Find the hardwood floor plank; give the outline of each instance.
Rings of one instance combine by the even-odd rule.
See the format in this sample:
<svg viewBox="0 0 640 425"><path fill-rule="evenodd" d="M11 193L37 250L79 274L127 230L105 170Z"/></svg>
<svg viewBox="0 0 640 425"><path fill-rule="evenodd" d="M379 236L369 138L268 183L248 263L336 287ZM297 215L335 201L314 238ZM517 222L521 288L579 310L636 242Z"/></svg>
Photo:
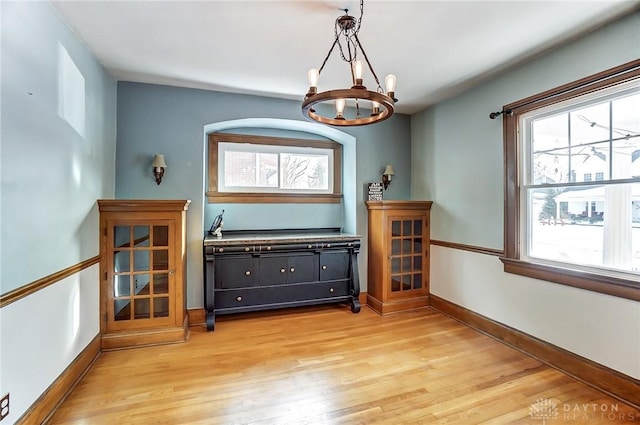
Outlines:
<svg viewBox="0 0 640 425"><path fill-rule="evenodd" d="M430 309L416 310L380 316L365 308L356 316L343 306L320 306L297 309L220 317L215 332L207 333L204 327L191 327L191 339L183 344L149 347L103 353L53 416L49 424L99 425L104 424L292 424L542 424L542 420L532 416L532 407L541 400L556 407L558 414L549 424L584 424L573 417L591 414L588 424L640 424L640 412L517 351ZM610 420L599 411L603 407L616 410L615 422Z"/></svg>

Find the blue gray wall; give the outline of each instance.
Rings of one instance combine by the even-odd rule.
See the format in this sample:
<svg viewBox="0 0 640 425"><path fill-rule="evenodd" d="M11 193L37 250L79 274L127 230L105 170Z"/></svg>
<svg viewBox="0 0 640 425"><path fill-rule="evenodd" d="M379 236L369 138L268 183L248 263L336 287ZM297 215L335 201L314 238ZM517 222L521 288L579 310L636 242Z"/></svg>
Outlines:
<svg viewBox="0 0 640 425"><path fill-rule="evenodd" d="M379 125L342 129L338 131L355 139L355 149L346 149L345 172L354 176L349 187L344 187L342 192L350 192L349 198L338 205L288 204L207 204L205 197L206 128L222 123L246 119L271 120L283 120L299 124L300 128L290 133L293 137L299 137L302 130L310 138L330 137L321 133L316 124L307 123L301 115L300 102L295 101L182 88L125 82L118 82L118 134L116 168L116 197L134 199L192 199L188 215L188 308L202 307L202 238L213 217L225 208L225 229L328 227L344 227L349 220L344 214L354 215L355 231L366 239L366 209L363 203L364 185L368 182L379 181L385 164L394 164L396 175L390 189L385 195L387 199L410 199L410 121L408 116L397 114ZM150 164L155 153L164 154L168 166L162 184L158 186L153 179ZM236 133L273 135L277 128L246 128L224 129ZM360 259L361 283L366 289L366 261L364 254ZM353 204L354 208L345 207L345 202Z"/></svg>
<svg viewBox="0 0 640 425"><path fill-rule="evenodd" d="M440 103L411 117L412 161L412 197L434 200L432 215L432 238L442 240L499 249L503 248L503 160L502 117L492 120L488 118L490 112L501 110L502 106L515 101L621 64L640 57L640 12L629 16L571 44L564 46L480 85L459 96Z"/></svg>
<svg viewBox="0 0 640 425"><path fill-rule="evenodd" d="M68 28L48 2L2 2L1 189L1 221L0 292L4 293L99 254L97 227L99 222L95 199L114 197L116 83Z"/></svg>

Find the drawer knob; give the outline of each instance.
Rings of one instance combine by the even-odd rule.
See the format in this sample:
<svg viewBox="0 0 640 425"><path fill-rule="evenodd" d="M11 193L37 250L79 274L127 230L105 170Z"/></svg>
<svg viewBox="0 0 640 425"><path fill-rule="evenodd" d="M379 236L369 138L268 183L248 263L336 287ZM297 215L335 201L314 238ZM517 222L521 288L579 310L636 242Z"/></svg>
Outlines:
<svg viewBox="0 0 640 425"><path fill-rule="evenodd" d="M224 249L223 248L219 248L218 252L224 252Z"/></svg>
<svg viewBox="0 0 640 425"><path fill-rule="evenodd" d="M281 268L280 271L281 273L285 273L286 271L286 269L285 268Z"/></svg>
<svg viewBox="0 0 640 425"><path fill-rule="evenodd" d="M269 251L271 250L271 246L267 246L266 248L268 252Z"/></svg>
<svg viewBox="0 0 640 425"><path fill-rule="evenodd" d="M239 296L235 299L239 302L242 301L242 297L240 296Z"/></svg>
<svg viewBox="0 0 640 425"><path fill-rule="evenodd" d="M313 247L310 243L308 246L307 244L307 248L310 249Z"/></svg>
<svg viewBox="0 0 640 425"><path fill-rule="evenodd" d="M334 292L334 288L330 288L329 292L332 293Z"/></svg>
<svg viewBox="0 0 640 425"><path fill-rule="evenodd" d="M244 251L245 249L245 253L246 252L250 251L250 248L249 247L245 247Z"/></svg>
<svg viewBox="0 0 640 425"><path fill-rule="evenodd" d="M252 275L251 274L251 271L247 270L246 272L245 270L245 275L248 276Z"/></svg>
<svg viewBox="0 0 640 425"><path fill-rule="evenodd" d="M326 264L325 266L324 264L322 267L322 270L326 270L327 268Z"/></svg>
<svg viewBox="0 0 640 425"><path fill-rule="evenodd" d="M295 268L293 267L292 268L291 266L290 271L292 274L295 270Z"/></svg>

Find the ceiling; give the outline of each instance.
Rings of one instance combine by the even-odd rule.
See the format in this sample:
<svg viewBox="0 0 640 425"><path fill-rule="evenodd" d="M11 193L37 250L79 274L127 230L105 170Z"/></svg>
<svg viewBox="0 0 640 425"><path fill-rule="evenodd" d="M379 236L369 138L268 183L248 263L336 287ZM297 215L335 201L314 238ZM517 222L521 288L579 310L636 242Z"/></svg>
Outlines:
<svg viewBox="0 0 640 425"><path fill-rule="evenodd" d="M359 17L358 0L291 1L81 1L56 0L52 2L63 18L116 80L161 84L302 100L308 88L307 69L320 67L333 41L335 20L347 7L352 15ZM461 92L511 66L637 9L640 1L520 1L436 1L366 0L359 37L374 68L384 86L384 76L392 72L398 77L396 111L410 114ZM319 91L350 87L350 76L346 65L335 50L321 73ZM374 80L365 75L365 85L375 90Z"/></svg>

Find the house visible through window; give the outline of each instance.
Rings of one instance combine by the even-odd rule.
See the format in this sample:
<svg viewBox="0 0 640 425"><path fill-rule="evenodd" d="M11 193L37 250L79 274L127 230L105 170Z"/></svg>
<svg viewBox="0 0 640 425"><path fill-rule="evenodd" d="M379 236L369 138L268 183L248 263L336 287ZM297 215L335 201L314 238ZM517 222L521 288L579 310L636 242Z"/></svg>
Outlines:
<svg viewBox="0 0 640 425"><path fill-rule="evenodd" d="M209 190L207 194L210 201L223 202L340 202L341 160L341 145L336 142L224 134L211 134L209 142Z"/></svg>
<svg viewBox="0 0 640 425"><path fill-rule="evenodd" d="M640 60L606 73L559 88L505 107L513 112L505 120L506 176L507 180L505 234L505 271L517 273L640 300L640 209L635 207L640 204L640 78ZM576 176L583 176L582 181L576 181Z"/></svg>

